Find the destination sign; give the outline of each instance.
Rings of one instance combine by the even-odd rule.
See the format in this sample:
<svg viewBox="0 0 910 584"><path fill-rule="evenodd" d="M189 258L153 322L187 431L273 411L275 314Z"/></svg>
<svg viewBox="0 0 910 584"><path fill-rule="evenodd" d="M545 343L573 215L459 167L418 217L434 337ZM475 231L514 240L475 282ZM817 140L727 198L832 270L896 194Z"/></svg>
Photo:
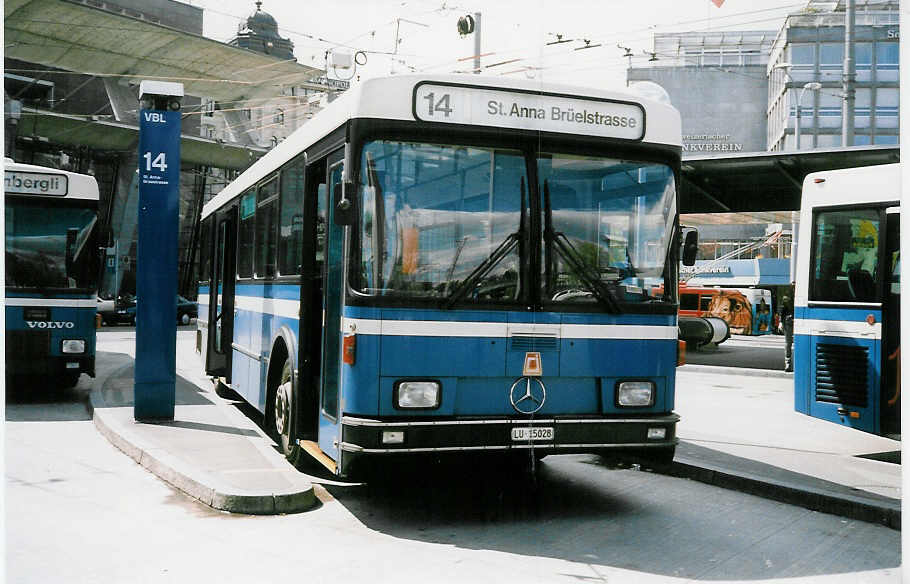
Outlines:
<svg viewBox="0 0 910 584"><path fill-rule="evenodd" d="M413 108L416 118L423 121L500 127L638 140L644 137L644 110L640 105L606 100L582 99L569 96L512 92L505 90L435 84L423 84L415 88Z"/></svg>
<svg viewBox="0 0 910 584"><path fill-rule="evenodd" d="M64 175L10 171L6 171L4 175L5 193L57 196L66 196L68 189L68 177Z"/></svg>

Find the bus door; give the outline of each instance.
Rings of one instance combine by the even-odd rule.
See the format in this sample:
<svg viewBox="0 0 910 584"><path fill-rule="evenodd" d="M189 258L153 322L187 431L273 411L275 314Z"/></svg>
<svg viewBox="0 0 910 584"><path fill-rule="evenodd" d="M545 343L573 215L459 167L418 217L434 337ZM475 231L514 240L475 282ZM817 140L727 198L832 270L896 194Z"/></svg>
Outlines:
<svg viewBox="0 0 910 584"><path fill-rule="evenodd" d="M304 154L299 164L304 165L301 204L302 215L301 234L302 239L298 358L297 431L297 438L316 443L318 437L321 386L322 341L326 243L326 226L328 221L327 168L325 159L308 163Z"/></svg>
<svg viewBox="0 0 910 584"><path fill-rule="evenodd" d="M332 194L336 185L342 183L343 151L340 150L328 157L328 186L327 190L328 216L325 226L325 276L322 301L323 315L322 340L322 360L320 390L319 429L318 442L320 449L331 457L340 465L339 450L338 445L341 439L340 430L341 358L341 321L344 298L343 227L335 224L333 199Z"/></svg>
<svg viewBox="0 0 910 584"><path fill-rule="evenodd" d="M237 206L218 212L215 219L215 244L212 257L213 271L208 318L209 326L208 344L206 358L206 372L210 375L224 377L230 384L234 307L234 296L236 272L235 260L236 254Z"/></svg>
<svg viewBox="0 0 910 584"><path fill-rule="evenodd" d="M899 378L900 342L900 249L899 245L900 217L900 207L887 208L885 239L884 268L887 278L884 283L883 298L881 369L882 373L880 405L881 417L881 434L892 435L900 435L900 382Z"/></svg>

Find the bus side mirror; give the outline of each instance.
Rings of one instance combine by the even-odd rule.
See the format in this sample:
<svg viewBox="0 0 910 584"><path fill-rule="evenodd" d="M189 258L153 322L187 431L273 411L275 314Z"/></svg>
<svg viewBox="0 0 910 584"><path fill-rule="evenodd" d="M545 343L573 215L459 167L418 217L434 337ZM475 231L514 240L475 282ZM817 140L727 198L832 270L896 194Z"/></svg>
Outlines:
<svg viewBox="0 0 910 584"><path fill-rule="evenodd" d="M698 233L696 229L692 228L682 228L683 235L682 258L682 264L685 266L694 266L698 250Z"/></svg>
<svg viewBox="0 0 910 584"><path fill-rule="evenodd" d="M354 206L350 197L354 191L354 183L346 181L335 184L333 196L334 208L333 218L335 224L340 226L351 225L354 223Z"/></svg>

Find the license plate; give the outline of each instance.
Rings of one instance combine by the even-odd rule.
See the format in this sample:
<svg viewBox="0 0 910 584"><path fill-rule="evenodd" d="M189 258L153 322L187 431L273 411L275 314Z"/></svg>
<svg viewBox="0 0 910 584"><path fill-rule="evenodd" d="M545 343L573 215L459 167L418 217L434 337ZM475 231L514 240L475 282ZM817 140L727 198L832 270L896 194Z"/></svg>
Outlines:
<svg viewBox="0 0 910 584"><path fill-rule="evenodd" d="M533 441L554 440L554 431L553 427L530 427L521 426L511 428L511 437L513 441Z"/></svg>

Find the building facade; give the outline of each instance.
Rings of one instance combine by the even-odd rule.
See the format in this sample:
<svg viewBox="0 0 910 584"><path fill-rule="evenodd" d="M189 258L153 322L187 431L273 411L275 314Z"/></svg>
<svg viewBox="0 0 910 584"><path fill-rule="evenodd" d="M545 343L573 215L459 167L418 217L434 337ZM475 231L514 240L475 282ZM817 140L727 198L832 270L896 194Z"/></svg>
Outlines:
<svg viewBox="0 0 910 584"><path fill-rule="evenodd" d="M271 149L315 115L331 97L327 81L325 88L313 83L303 86L281 86L279 96L256 102L225 103L207 99L203 100L200 124L202 137ZM230 40L228 44L256 52L270 55L283 60L295 60L293 41L280 36L277 20L262 9L262 1L256 1L256 11L240 23L236 37ZM348 84L335 81L335 87L344 89Z"/></svg>
<svg viewBox="0 0 910 584"><path fill-rule="evenodd" d="M768 65L767 149L771 151L797 150L796 131L799 126L799 149L878 144L898 144L899 129L899 2L895 0L856 0L854 36L855 85L854 136L851 144L843 144L843 87L846 4L842 1L811 1L804 11L788 16L773 45Z"/></svg>
<svg viewBox="0 0 910 584"><path fill-rule="evenodd" d="M3 153L16 161L90 174L98 180L100 193L100 231L105 234L110 229L112 240L107 252L106 270L101 279L99 294L105 297L136 293L135 285L138 191L136 176L138 153L135 147L59 143L41 134L36 122L40 115L68 116L83 123L110 122L138 133L138 84L121 79L62 69L4 57L5 144ZM219 191L238 172L213 167L184 165L181 169L179 195L179 279L182 295L194 296L196 287L193 278L193 253L196 218L203 202ZM95 9L201 36L203 29L203 9L172 0L83 0L77 3ZM206 135L198 112L202 104L200 97L185 95L182 104L183 115L181 132L185 136Z"/></svg>
<svg viewBox="0 0 910 584"><path fill-rule="evenodd" d="M654 50L647 66L628 69L629 84L644 81L656 82L667 92L673 104L681 112L684 153L703 154L760 151L765 149L766 131L764 124L768 86L766 71L769 55L778 31L752 31L658 33L654 38Z"/></svg>
<svg viewBox="0 0 910 584"><path fill-rule="evenodd" d="M841 147L843 138L843 81L846 13L844 0L809 0L803 9L788 16L779 31L663 33L654 36L654 49L646 66L628 69L629 84L648 80L661 85L682 115L683 156L724 155L731 153L794 150L798 133L800 149ZM899 4L897 0L856 0L854 36L855 88L854 146L899 143ZM772 221L759 214L737 216L734 222L723 214L683 216L684 224L700 228L700 259L712 261L732 253L731 261L760 258L789 262L791 258L791 238L795 217L789 213L775 213ZM777 230L781 232L772 245L751 246Z"/></svg>

